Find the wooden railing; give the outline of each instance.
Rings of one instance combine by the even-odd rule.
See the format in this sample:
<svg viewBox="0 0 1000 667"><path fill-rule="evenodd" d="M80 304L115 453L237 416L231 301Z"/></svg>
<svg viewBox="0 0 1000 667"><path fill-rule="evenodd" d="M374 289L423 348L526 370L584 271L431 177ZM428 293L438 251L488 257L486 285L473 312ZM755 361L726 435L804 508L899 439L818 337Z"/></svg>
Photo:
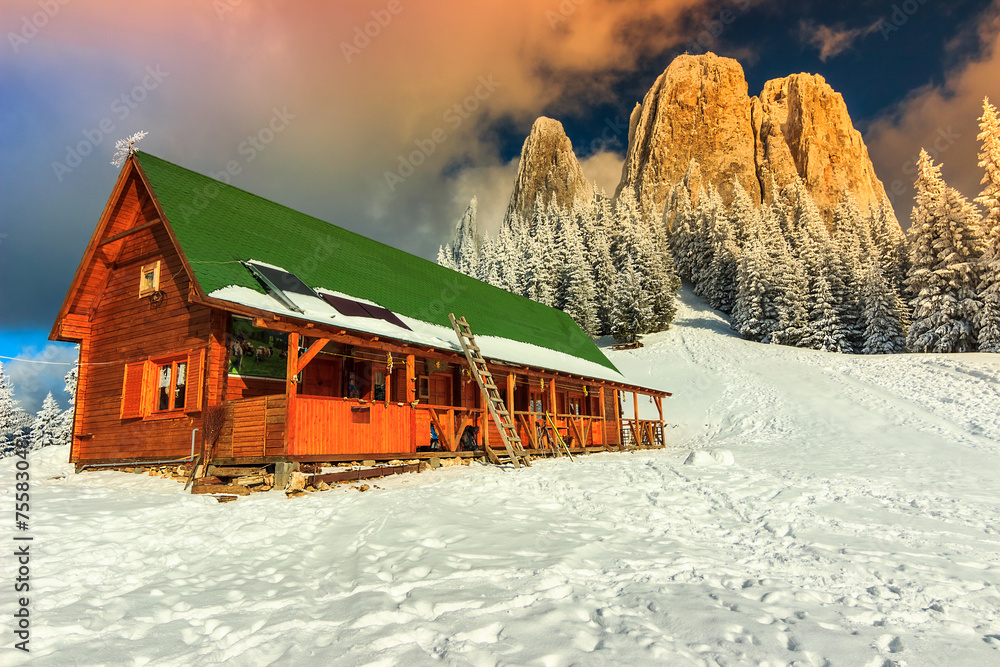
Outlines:
<svg viewBox="0 0 1000 667"><path fill-rule="evenodd" d="M571 447L591 446L604 444L604 433L600 417L584 415L555 415L552 419L562 439ZM541 431L549 427L545 413L517 411L514 415L523 444L526 448L537 449L544 449L549 446L541 436Z"/></svg>
<svg viewBox="0 0 1000 667"><path fill-rule="evenodd" d="M648 447L661 447L665 446L664 426L662 422L651 420L622 419L622 445L626 448L643 446Z"/></svg>

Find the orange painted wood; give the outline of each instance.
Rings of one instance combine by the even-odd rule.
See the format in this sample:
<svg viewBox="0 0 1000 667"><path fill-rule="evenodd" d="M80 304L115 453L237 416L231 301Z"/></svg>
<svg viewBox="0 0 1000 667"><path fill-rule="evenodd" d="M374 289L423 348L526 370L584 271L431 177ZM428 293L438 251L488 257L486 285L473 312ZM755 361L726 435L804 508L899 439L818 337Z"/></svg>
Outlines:
<svg viewBox="0 0 1000 667"><path fill-rule="evenodd" d="M143 417L146 392L149 376L149 364L143 361L125 365L123 381L120 415L121 419L131 419Z"/></svg>
<svg viewBox="0 0 1000 667"><path fill-rule="evenodd" d="M301 373L305 368L326 345L332 341L327 338L321 338L313 343L300 358L297 365L295 374Z"/></svg>
<svg viewBox="0 0 1000 667"><path fill-rule="evenodd" d="M185 413L200 412L202 408L204 378L203 373L204 369L205 349L189 351L186 382Z"/></svg>
<svg viewBox="0 0 1000 667"><path fill-rule="evenodd" d="M294 427L296 435L293 448L288 455L305 456L400 452L412 452L410 429L412 408L407 405L401 406L379 402L364 402L354 399L302 396L297 397L295 419L299 421ZM425 431L429 442L429 421Z"/></svg>

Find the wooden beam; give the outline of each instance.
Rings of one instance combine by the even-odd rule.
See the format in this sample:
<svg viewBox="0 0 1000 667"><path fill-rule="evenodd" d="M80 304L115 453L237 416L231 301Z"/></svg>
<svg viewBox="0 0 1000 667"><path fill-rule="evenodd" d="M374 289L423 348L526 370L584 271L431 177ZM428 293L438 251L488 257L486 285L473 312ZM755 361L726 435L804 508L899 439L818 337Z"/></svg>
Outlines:
<svg viewBox="0 0 1000 667"><path fill-rule="evenodd" d="M468 426L472 417L472 413L465 413L462 418L457 429L456 428L454 439L455 447L453 451L457 451L457 450L461 444L461 438L467 425Z"/></svg>
<svg viewBox="0 0 1000 667"><path fill-rule="evenodd" d="M659 416L659 420L662 424L663 420L662 398L658 396L654 396L653 399L658 411Z"/></svg>
<svg viewBox="0 0 1000 667"><path fill-rule="evenodd" d="M297 392L297 375L299 343L299 333L290 333L288 337L288 344L286 368L286 418L284 443L285 453L290 454L294 450L295 436L294 430L295 418L295 411Z"/></svg>
<svg viewBox="0 0 1000 667"><path fill-rule="evenodd" d="M296 374L301 373L304 369L328 343L332 340L328 338L322 338L317 340L312 344L309 347L299 360L297 365Z"/></svg>
<svg viewBox="0 0 1000 667"><path fill-rule="evenodd" d="M456 451L451 433L451 429L443 421L435 409L429 407L428 411L432 422L435 427L438 437L444 444L448 451Z"/></svg>
<svg viewBox="0 0 1000 667"><path fill-rule="evenodd" d="M112 243L132 234L140 232L150 228L161 223L160 218L156 218L151 221L141 225L136 226L110 237L99 243L98 247L102 247L108 244Z"/></svg>
<svg viewBox="0 0 1000 667"><path fill-rule="evenodd" d="M528 416L521 414L523 415L518 415L518 419L525 430L527 434L528 440L531 444L531 448L535 449L539 448L537 436L537 431L534 419L532 419Z"/></svg>
<svg viewBox="0 0 1000 667"><path fill-rule="evenodd" d="M557 409L555 380L553 379L549 381L550 407L549 411L554 417L558 415Z"/></svg>
<svg viewBox="0 0 1000 667"><path fill-rule="evenodd" d="M637 424L639 420L638 396L637 392L632 392L634 412L634 419Z"/></svg>

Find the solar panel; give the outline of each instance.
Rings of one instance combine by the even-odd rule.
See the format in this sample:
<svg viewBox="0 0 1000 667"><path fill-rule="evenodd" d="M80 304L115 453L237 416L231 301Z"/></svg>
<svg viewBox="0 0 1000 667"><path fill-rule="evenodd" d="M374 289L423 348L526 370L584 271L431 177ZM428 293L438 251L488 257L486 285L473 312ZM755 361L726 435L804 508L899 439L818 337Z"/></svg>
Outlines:
<svg viewBox="0 0 1000 667"><path fill-rule="evenodd" d="M274 268L253 262L246 263L255 271L263 276L275 287L286 292L291 292L307 296L317 297L318 295L293 273Z"/></svg>
<svg viewBox="0 0 1000 667"><path fill-rule="evenodd" d="M404 323L391 311L382 307L371 304L366 304L350 299L323 293L321 297L325 300L340 313L346 316L363 317L382 320L405 329L411 329Z"/></svg>

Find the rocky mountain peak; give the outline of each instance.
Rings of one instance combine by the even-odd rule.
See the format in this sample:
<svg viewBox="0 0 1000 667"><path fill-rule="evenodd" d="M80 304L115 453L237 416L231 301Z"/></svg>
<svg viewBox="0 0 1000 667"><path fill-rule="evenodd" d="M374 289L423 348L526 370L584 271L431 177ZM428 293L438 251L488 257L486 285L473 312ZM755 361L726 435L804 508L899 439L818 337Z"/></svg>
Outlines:
<svg viewBox="0 0 1000 667"><path fill-rule="evenodd" d="M568 209L577 200L589 201L592 196L592 187L584 175L571 143L559 121L545 117L539 117L534 123L528 136L523 145L516 178L506 217L516 213L525 218L530 218L536 197L541 195L546 204L554 199L557 205Z"/></svg>
<svg viewBox="0 0 1000 667"><path fill-rule="evenodd" d="M833 90L822 76L802 73L768 81L760 95L750 98L744 72L738 61L709 54L680 56L660 75L630 118L630 140L617 193L630 187L643 205L661 213L671 187L683 179L692 159L700 164L703 185L714 185L728 206L732 200L735 183L739 182L755 202L770 202L774 195L772 183L781 189L801 178L828 221L836 204L846 193L852 196L862 210L885 200L885 189L876 175L860 133L854 127L842 96Z"/></svg>

